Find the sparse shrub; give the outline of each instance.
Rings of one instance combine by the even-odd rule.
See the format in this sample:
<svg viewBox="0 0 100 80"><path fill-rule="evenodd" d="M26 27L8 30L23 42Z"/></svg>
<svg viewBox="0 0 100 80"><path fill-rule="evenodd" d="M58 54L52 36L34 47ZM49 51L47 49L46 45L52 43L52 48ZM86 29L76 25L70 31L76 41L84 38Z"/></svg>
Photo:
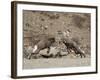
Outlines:
<svg viewBox="0 0 100 80"><path fill-rule="evenodd" d="M74 26L80 28L80 29L84 28L88 28L86 29L90 28L90 23L91 25L90 20L90 14L85 14L81 15L73 15L72 20Z"/></svg>
<svg viewBox="0 0 100 80"><path fill-rule="evenodd" d="M85 19L78 15L73 15L73 21L75 26L81 29L82 27L83 29L83 26Z"/></svg>

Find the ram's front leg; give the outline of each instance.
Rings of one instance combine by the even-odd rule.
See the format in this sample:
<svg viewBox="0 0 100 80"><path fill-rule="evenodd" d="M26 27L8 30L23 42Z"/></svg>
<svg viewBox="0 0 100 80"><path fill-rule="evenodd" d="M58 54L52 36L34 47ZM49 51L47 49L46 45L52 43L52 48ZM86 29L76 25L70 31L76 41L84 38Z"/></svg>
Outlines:
<svg viewBox="0 0 100 80"><path fill-rule="evenodd" d="M50 47L47 48L47 53L51 52L50 51Z"/></svg>
<svg viewBox="0 0 100 80"><path fill-rule="evenodd" d="M28 59L31 59L32 55L32 54L31 52L28 56Z"/></svg>

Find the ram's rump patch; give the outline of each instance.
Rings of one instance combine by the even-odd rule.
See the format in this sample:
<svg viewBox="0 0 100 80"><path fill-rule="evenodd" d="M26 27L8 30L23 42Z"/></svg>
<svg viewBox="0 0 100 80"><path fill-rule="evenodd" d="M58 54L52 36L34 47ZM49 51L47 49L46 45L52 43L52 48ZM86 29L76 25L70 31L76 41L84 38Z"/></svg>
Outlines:
<svg viewBox="0 0 100 80"><path fill-rule="evenodd" d="M36 44L33 49L32 53L36 53L35 52L38 48L38 46Z"/></svg>

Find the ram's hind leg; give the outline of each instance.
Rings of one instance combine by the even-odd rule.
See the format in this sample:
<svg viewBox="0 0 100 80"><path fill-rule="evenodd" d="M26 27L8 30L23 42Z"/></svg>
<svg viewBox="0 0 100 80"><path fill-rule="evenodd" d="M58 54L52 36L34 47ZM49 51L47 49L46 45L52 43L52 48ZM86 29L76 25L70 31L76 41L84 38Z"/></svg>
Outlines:
<svg viewBox="0 0 100 80"><path fill-rule="evenodd" d="M76 45L74 45L74 48L73 48L76 54L76 55L80 55L81 59L83 56L85 59L86 56L84 51L80 49L81 48Z"/></svg>
<svg viewBox="0 0 100 80"><path fill-rule="evenodd" d="M79 48L76 52L77 56L79 54L82 59L84 57L85 59L86 56L84 51Z"/></svg>
<svg viewBox="0 0 100 80"><path fill-rule="evenodd" d="M37 54L39 54L40 50L40 48L39 50L37 45L35 45L33 49L32 54L31 52L28 56L28 60L29 58L30 60L33 55L35 59L37 58Z"/></svg>
<svg viewBox="0 0 100 80"><path fill-rule="evenodd" d="M86 56L84 52L84 51L81 50L80 54L81 58L84 57L85 59Z"/></svg>

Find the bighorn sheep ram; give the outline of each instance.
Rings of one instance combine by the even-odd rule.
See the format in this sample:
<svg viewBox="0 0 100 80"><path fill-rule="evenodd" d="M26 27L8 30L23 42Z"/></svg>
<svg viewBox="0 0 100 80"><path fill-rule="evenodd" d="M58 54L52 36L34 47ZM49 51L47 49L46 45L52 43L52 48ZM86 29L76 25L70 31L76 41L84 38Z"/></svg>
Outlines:
<svg viewBox="0 0 100 80"><path fill-rule="evenodd" d="M85 52L82 50L80 48L75 42L70 39L65 38L67 39L63 38L62 41L65 45L67 48L69 54L71 51L71 50L75 50L73 51L77 54L80 54L81 58L84 57L85 57Z"/></svg>
<svg viewBox="0 0 100 80"><path fill-rule="evenodd" d="M76 54L80 54L81 58L83 57L87 57L85 55L85 52L82 50L80 48L76 43L77 42L73 41L71 35L70 37L70 32L72 31L68 30L67 31L61 32L62 36L61 38L61 42L63 42L67 49L69 55L70 52L71 54L72 49Z"/></svg>
<svg viewBox="0 0 100 80"><path fill-rule="evenodd" d="M34 47L32 53L29 54L28 58L29 60L34 53L35 57L38 53L39 54L40 51L47 48L48 49L47 52L48 54L50 51L50 46L55 42L55 38L53 37L49 38L46 38L39 41Z"/></svg>

